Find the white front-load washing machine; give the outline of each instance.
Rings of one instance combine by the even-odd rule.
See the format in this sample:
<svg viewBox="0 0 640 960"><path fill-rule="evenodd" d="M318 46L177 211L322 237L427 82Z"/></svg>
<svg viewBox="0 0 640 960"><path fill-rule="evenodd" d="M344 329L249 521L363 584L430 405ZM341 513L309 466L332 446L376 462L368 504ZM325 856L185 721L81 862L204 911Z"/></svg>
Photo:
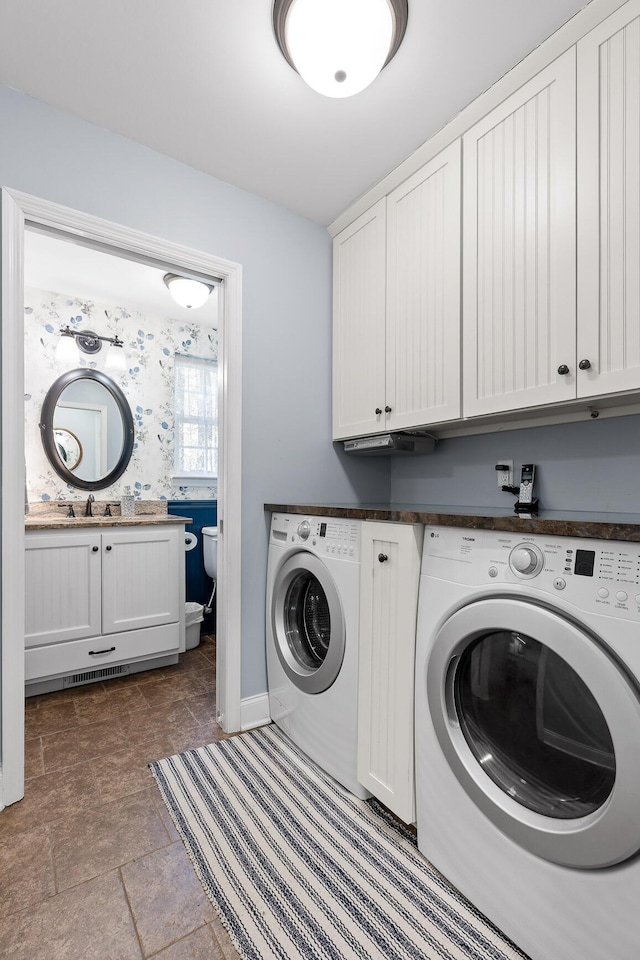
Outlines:
<svg viewBox="0 0 640 960"><path fill-rule="evenodd" d="M417 630L416 673L416 789L419 850L480 910L534 960L638 960L640 948L640 544L490 531L428 527L425 532Z"/></svg>
<svg viewBox="0 0 640 960"><path fill-rule="evenodd" d="M360 549L360 521L327 517L274 514L271 521L267 578L266 623L268 688L271 718L307 756L356 796L364 799L370 795L357 781L357 727Z"/></svg>

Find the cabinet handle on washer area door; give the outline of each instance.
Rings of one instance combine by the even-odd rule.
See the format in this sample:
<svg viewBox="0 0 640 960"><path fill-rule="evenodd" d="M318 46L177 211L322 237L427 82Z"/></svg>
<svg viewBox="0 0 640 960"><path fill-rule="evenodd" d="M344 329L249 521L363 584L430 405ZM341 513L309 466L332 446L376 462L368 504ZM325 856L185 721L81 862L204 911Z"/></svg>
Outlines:
<svg viewBox="0 0 640 960"><path fill-rule="evenodd" d="M375 413L377 416L382 414L382 410L380 407L376 407L375 409Z"/></svg>
<svg viewBox="0 0 640 960"><path fill-rule="evenodd" d="M98 546L94 545L92 548L92 552L98 552L99 549Z"/></svg>
<svg viewBox="0 0 640 960"><path fill-rule="evenodd" d="M388 405L385 406L385 411L387 414L392 412L392 408Z"/></svg>
<svg viewBox="0 0 640 960"><path fill-rule="evenodd" d="M378 559L380 563L385 563L388 559L388 555L381 553L378 554Z"/></svg>
<svg viewBox="0 0 640 960"><path fill-rule="evenodd" d="M584 359L580 361L578 365L580 370L587 370L591 368L591 364L589 360L588 359Z"/></svg>
<svg viewBox="0 0 640 960"><path fill-rule="evenodd" d="M107 545L106 548L107 551L111 551L112 549L112 545Z"/></svg>
<svg viewBox="0 0 640 960"><path fill-rule="evenodd" d="M560 375L567 375L570 371L569 372L569 368L566 364L562 364L557 368L557 373Z"/></svg>
<svg viewBox="0 0 640 960"><path fill-rule="evenodd" d="M89 651L89 656L93 656L110 653L116 650L115 646L106 649L95 651Z"/></svg>

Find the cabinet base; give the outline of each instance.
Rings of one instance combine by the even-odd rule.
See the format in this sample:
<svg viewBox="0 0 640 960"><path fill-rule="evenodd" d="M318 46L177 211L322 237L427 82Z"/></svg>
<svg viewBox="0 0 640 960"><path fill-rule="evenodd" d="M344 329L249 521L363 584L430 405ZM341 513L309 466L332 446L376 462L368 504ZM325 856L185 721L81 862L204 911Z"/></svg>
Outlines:
<svg viewBox="0 0 640 960"><path fill-rule="evenodd" d="M102 682L118 677L178 663L178 654L165 656L111 667L104 667L82 672L77 671L67 675L45 680L34 681L25 683L25 697L29 697L97 682Z"/></svg>

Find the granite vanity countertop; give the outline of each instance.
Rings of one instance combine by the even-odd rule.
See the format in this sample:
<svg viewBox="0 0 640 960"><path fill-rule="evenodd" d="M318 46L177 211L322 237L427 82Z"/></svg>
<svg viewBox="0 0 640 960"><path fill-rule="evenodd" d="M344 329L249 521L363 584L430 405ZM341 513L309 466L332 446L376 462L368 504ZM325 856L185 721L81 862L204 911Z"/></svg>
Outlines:
<svg viewBox="0 0 640 960"><path fill-rule="evenodd" d="M172 515L166 514L139 514L132 516L116 516L108 517L102 516L88 517L82 516L74 518L57 515L43 515L25 516L25 530L61 529L66 528L70 529L82 527L127 526L181 524L190 523L192 519L184 517Z"/></svg>
<svg viewBox="0 0 640 960"><path fill-rule="evenodd" d="M468 507L421 504L342 504L321 505L264 503L265 511L294 514L318 515L340 518L399 522L516 532L617 540L640 542L640 514L627 514L541 510L537 516L526 517L514 515L513 507L498 508Z"/></svg>

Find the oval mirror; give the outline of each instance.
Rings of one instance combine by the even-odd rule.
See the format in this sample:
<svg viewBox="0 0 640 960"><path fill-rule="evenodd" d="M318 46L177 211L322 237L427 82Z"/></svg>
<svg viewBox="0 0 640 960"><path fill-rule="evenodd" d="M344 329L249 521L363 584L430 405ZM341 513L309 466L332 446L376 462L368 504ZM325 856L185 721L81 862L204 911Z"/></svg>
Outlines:
<svg viewBox="0 0 640 960"><path fill-rule="evenodd" d="M133 418L127 400L122 391L112 379L100 371L83 368L66 372L52 384L44 400L40 426L44 450L54 470L67 483L77 488L90 490L103 489L114 483L122 474L128 465L133 448L134 436Z"/></svg>

